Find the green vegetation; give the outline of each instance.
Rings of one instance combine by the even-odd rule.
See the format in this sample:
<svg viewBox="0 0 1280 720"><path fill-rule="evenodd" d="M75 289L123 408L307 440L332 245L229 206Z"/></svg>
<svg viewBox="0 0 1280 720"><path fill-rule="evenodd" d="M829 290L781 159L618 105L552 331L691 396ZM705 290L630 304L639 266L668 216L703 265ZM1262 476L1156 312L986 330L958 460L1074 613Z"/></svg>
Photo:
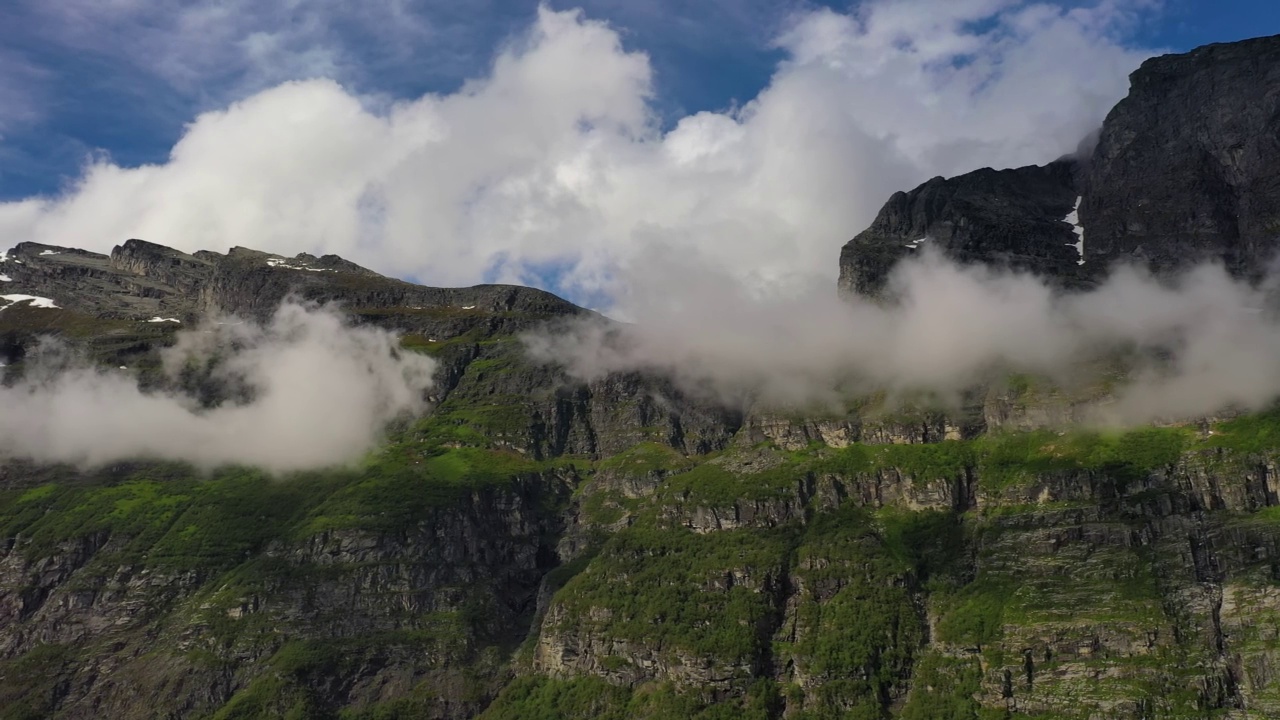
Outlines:
<svg viewBox="0 0 1280 720"><path fill-rule="evenodd" d="M668 473L689 468L696 462L686 457L668 445L652 442L644 442L609 458L602 460L598 465L599 470L641 476L662 472Z"/></svg>
<svg viewBox="0 0 1280 720"><path fill-rule="evenodd" d="M587 568L567 583L558 596L565 614L561 624L565 632L589 632L644 644L658 651L687 654L726 666L751 665L765 650L774 608L766 588L778 579L784 567L789 543L786 534L745 530L699 535L684 529L661 529L636 525L614 535Z"/></svg>
<svg viewBox="0 0 1280 720"><path fill-rule="evenodd" d="M126 320L108 320L64 309L36 308L28 302L5 307L0 316L0 334L12 332L64 335L74 338L81 339L106 334L133 331L142 336L153 337L164 333L164 329L141 327L136 323Z"/></svg>
<svg viewBox="0 0 1280 720"><path fill-rule="evenodd" d="M1061 433L1046 431L995 434L968 441L945 441L937 443L870 446L858 444L836 451L816 465L819 471L847 475L854 475L895 470L917 482L959 477L972 472L987 489L996 490L1054 473L1089 472L1105 474L1120 483L1128 482L1160 468L1175 464L1184 452L1195 447L1194 433L1186 427L1150 428L1108 433L1082 430Z"/></svg>
<svg viewBox="0 0 1280 720"><path fill-rule="evenodd" d="M806 704L820 710L834 710L854 701L870 701L867 711L880 711L881 699L908 681L917 649L924 638L924 627L912 600L910 566L887 547L867 513L845 510L814 519L797 551L795 573L801 581L796 633L798 637L791 656L799 669L822 682L818 691Z"/></svg>
<svg viewBox="0 0 1280 720"><path fill-rule="evenodd" d="M717 703L709 702L695 693L681 691L669 683L650 684L634 690L609 684L598 678L586 677L569 680L555 680L539 677L517 678L508 685L481 718L485 720L769 720L776 717L780 702L775 684L763 680L753 684L741 699Z"/></svg>
<svg viewBox="0 0 1280 720"><path fill-rule="evenodd" d="M9 491L0 522L0 537L24 537L28 555L48 555L64 544L99 535L112 539L110 562L113 566L143 563L164 569L218 569L238 563L286 531L322 487L276 482L256 471L226 470L206 481L191 476L155 477L142 472L116 485L47 485L24 491Z"/></svg>
<svg viewBox="0 0 1280 720"><path fill-rule="evenodd" d="M1241 453L1266 453L1280 450L1280 407L1256 414L1247 415L1217 424L1213 429L1214 433L1203 443L1206 447L1230 450Z"/></svg>
<svg viewBox="0 0 1280 720"><path fill-rule="evenodd" d="M981 683L981 667L976 659L959 659L927 654L916 666L913 681L913 689L900 716L901 720L978 720L981 708L975 698Z"/></svg>
<svg viewBox="0 0 1280 720"><path fill-rule="evenodd" d="M1120 482L1134 480L1154 470L1174 464L1193 443L1193 434L1188 428L1147 428L1115 433L1077 431L1061 434L1044 431L1028 433L989 436L974 442L979 448L979 472L985 483L994 487L1043 474L1080 471L1105 473Z"/></svg>
<svg viewBox="0 0 1280 720"><path fill-rule="evenodd" d="M534 462L516 453L473 448L451 448L431 447L423 450L409 442L389 447L370 460L361 471L344 475L345 482L315 507L297 532L304 536L327 530L350 528L385 531L403 529L428 519L440 508L450 506L475 492L509 487L520 478L550 469L551 464Z"/></svg>
<svg viewBox="0 0 1280 720"><path fill-rule="evenodd" d="M1015 587L1011 582L1002 579L982 578L977 581L964 586L949 597L943 596L941 615L937 628L939 640L967 647L984 648L1002 637L1005 606Z"/></svg>
<svg viewBox="0 0 1280 720"><path fill-rule="evenodd" d="M112 562L125 565L142 563L161 568L210 570L227 567L246 560L272 539L305 536L326 530L352 528L383 531L403 528L430 518L433 512L479 490L505 488L522 478L554 468L558 463L536 463L516 453L472 448L428 448L406 443L388 446L359 469L303 474L279 480L253 470L228 469L205 478L182 468L142 471L115 485L47 484L34 488L1 492L0 537L23 537L27 554L47 555L66 543L102 534L111 541Z"/></svg>
<svg viewBox="0 0 1280 720"><path fill-rule="evenodd" d="M0 662L0 720L39 720L54 714L54 688L74 666L76 654L70 646L54 644L40 644L14 659Z"/></svg>
<svg viewBox="0 0 1280 720"><path fill-rule="evenodd" d="M805 472L802 466L788 464L752 474L733 473L714 463L705 463L685 472L672 476L665 484L664 494L671 499L683 501L696 506L722 507L730 505L739 500L751 501L776 499L792 495L799 480L803 478Z"/></svg>

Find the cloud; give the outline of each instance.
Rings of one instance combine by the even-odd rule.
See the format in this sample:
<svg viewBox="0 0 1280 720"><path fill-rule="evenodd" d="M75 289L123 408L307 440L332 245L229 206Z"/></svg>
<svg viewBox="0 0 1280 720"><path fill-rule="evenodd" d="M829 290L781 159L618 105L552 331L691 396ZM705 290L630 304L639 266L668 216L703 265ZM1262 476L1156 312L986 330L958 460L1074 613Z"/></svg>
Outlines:
<svg viewBox="0 0 1280 720"><path fill-rule="evenodd" d="M262 326L226 317L178 334L177 343L163 352L166 373L176 381L186 371L208 372L211 380L235 391L241 400L203 409L193 397L171 392L143 392L129 373L94 369L70 363L65 353L47 350L27 362L32 366L18 384L0 388L0 454L92 466L119 460L145 458L185 461L205 468L225 464L253 465L280 472L329 466L352 461L374 446L388 421L423 410L422 392L430 386L435 362L423 356L398 352L396 338L383 330L349 325L335 310L287 302Z"/></svg>
<svg viewBox="0 0 1280 720"><path fill-rule="evenodd" d="M1010 371L1037 374L1078 392L1101 379L1085 369L1113 366L1118 357L1128 363L1129 381L1092 409L1091 422L1129 424L1200 417L1221 411L1260 409L1280 396L1280 318L1263 310L1273 286L1256 287L1232 280L1220 265L1204 265L1173 279L1158 279L1134 267L1119 267L1097 290L1063 295L1032 275L955 264L929 249L897 266L889 281L894 304L838 299L826 284L780 293L753 293L709 262L653 252L626 295L638 322L625 325L584 318L524 338L534 359L563 364L573 376L589 381L611 372L646 370L672 375L687 389L714 393L721 401L759 403L768 406L837 405L880 391L907 398L927 394L946 404L977 383L1001 381ZM645 279L657 276L684 290L671 293Z"/></svg>
<svg viewBox="0 0 1280 720"><path fill-rule="evenodd" d="M1125 48L1117 39L1126 20L1115 2L1072 9L1018 2L966 0L962 2L869 2L848 15L826 10L798 14L777 41L785 56L762 93L737 110L693 114L665 129L656 119L654 75L647 55L623 48L618 30L575 11L540 9L530 30L498 53L489 72L450 94L431 94L378 109L331 80L289 81L195 118L164 164L128 168L97 158L66 194L0 204L0 245L28 240L105 250L130 236L191 250L246 245L281 253L336 253L384 272L444 286L495 280L550 284L552 290L613 305L622 279L647 248L662 246L677 254L699 253L737 282L756 288L807 283L814 276L833 279L839 245L867 225L887 196L937 174L1042 162L1071 151L1127 88L1126 76L1147 54ZM260 51L269 55L281 42L263 37Z"/></svg>
<svg viewBox="0 0 1280 720"><path fill-rule="evenodd" d="M67 0L58 3L18 0L13 12L27 33L39 37L46 45L81 55L89 55L158 79L182 96L193 98L202 107L225 103L287 80L322 77L360 83L389 64L410 59L416 46L439 48L470 39L445 13L432 13L441 19L434 23L426 14L414 12L401 0L369 0L358 7L333 0L181 0L158 3L129 0ZM435 59L444 63L448 54L438 51Z"/></svg>
<svg viewBox="0 0 1280 720"><path fill-rule="evenodd" d="M14 129L31 125L43 118L45 101L42 85L48 79L48 72L26 60L16 53L0 47L0 93L0 143L4 142L7 134Z"/></svg>

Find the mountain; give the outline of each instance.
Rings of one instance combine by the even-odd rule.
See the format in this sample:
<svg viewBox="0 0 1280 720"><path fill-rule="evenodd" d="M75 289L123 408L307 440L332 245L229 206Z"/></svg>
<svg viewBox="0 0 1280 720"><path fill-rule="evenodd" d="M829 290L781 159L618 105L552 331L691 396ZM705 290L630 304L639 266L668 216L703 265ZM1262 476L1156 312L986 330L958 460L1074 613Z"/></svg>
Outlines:
<svg viewBox="0 0 1280 720"><path fill-rule="evenodd" d="M1237 275L1259 278L1280 246L1280 86L1280 35L1227 44L1208 45L1186 54L1151 58L1131 75L1131 92L1110 111L1092 148L1086 142L1076 155L1050 164L998 171L987 168L950 179L935 178L909 192L894 194L869 228L845 245L840 256L840 289L846 293L878 295L894 262L928 244L958 260L1029 270L1069 287L1086 287L1100 279L1117 260L1135 260L1160 273L1208 259L1219 260Z"/></svg>
<svg viewBox="0 0 1280 720"><path fill-rule="evenodd" d="M334 256L286 258L246 249L189 254L133 239L106 255L25 243L0 262L0 359L7 384L28 374L41 336L53 334L105 367L125 366L146 387L165 387L158 353L214 311L263 319L286 297L338 302L354 322L398 331L403 351L430 354L439 364L428 412L391 430L382 445L355 466L277 476L235 466L205 474L185 465L141 458L88 470L8 458L0 470L0 718L522 718L1031 720L1280 717L1280 412L1103 434L1068 424L1076 401L1040 379L1018 375L969 392L958 410L889 405L882 396L860 398L844 411L721 406L653 373L614 374L586 384L526 356L520 334L591 314L547 293L508 285L436 290L386 278ZM1260 270L1275 237L1268 234L1280 60L1275 37L1151 60L1134 73L1132 93L1110 114L1091 153L1039 167L979 171L897 194L841 254L842 290L878 294L893 263L931 242L959 260L1026 267L1068 287L1088 287L1112 260L1139 256L1162 270L1207 252L1245 276Z"/></svg>

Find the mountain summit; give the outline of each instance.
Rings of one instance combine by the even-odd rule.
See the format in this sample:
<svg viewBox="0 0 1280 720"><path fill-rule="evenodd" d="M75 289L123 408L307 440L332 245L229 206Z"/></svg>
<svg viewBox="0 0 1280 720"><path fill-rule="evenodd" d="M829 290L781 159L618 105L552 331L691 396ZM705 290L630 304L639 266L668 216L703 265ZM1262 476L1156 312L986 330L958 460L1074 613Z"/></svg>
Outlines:
<svg viewBox="0 0 1280 720"><path fill-rule="evenodd" d="M878 294L895 262L928 245L957 260L1030 270L1068 287L1088 286L1106 273L1115 261L1136 260L1161 273L1206 260L1218 260L1239 276L1259 278L1280 247L1280 133L1280 35L1234 43L1209 45L1188 53L1151 58L1132 74L1130 93L1110 111L1094 143L1083 143L1079 154L1046 165L1004 170L983 169L950 179L935 178L910 191L893 194L870 227L845 245L840 256L840 289L842 293Z"/></svg>

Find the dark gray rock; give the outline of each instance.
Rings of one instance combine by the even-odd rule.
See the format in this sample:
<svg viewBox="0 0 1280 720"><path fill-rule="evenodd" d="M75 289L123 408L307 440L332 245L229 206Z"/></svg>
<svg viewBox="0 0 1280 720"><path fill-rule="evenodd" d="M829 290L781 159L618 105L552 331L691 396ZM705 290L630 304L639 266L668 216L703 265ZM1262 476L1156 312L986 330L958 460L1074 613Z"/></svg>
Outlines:
<svg viewBox="0 0 1280 720"><path fill-rule="evenodd" d="M1062 160L1043 167L1034 166L998 171L986 168L950 179L936 177L911 191L894 193L870 227L845 245L841 252L839 286L843 294L879 295L891 268L901 259L933 248L960 262L981 262L1006 267L1046 272L1076 285L1086 276L1080 265L1073 226L1064 219L1073 211L1078 197L1075 161Z"/></svg>
<svg viewBox="0 0 1280 720"><path fill-rule="evenodd" d="M957 261L1031 270L1063 288L1088 287L1119 261L1135 261L1163 274L1204 260L1220 260L1236 275L1257 280L1274 258L1280 238L1280 35L1233 43L1205 46L1189 53L1151 58L1132 74L1130 94L1109 113L1100 131L1081 142L1077 160L1063 159L1044 166L1002 170L984 169L949 179L935 178L908 193L895 193L871 225L842 248L839 286L842 294L880 295L891 268L901 259L930 244ZM1064 220L1081 197L1077 217L1083 229L1083 255L1078 254L1073 226Z"/></svg>
<svg viewBox="0 0 1280 720"><path fill-rule="evenodd" d="M1167 55L1149 60L1131 75L1131 92L1108 114L1086 176L1087 190L1081 212L1087 226L1087 252L1108 258L1137 257L1161 270L1204 259L1221 259L1236 273L1256 276L1275 253L1280 232L1280 35L1234 43L1209 45L1181 55Z"/></svg>

